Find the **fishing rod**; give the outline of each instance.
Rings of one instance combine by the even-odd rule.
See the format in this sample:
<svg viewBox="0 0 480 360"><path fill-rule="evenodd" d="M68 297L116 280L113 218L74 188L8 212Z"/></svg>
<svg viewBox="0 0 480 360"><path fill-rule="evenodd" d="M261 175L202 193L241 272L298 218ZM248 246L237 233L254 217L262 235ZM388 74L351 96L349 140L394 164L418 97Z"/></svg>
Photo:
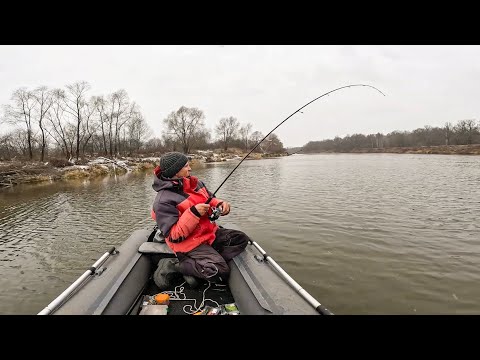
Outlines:
<svg viewBox="0 0 480 360"><path fill-rule="evenodd" d="M333 313L314 298L293 279L254 241L250 240L251 242L263 256L265 260L273 266L283 278L285 280L311 305L314 307L317 312L323 315L333 315ZM249 153L243 158L208 199L205 204L207 204L212 200L215 195L227 180L240 165L260 144L263 141L276 129L292 116L313 102L333 92L346 88L358 86L363 86L372 88L378 91L384 96L386 96L385 94L374 86L362 84L353 84L334 89L312 100L298 109L281 122L253 147ZM221 208L215 208L209 218L212 222L219 218L221 212Z"/></svg>
<svg viewBox="0 0 480 360"><path fill-rule="evenodd" d="M206 203L207 205L213 199L218 191L233 173L241 164L260 144L275 130L287 120L301 110L315 101L329 94L342 89L347 88L359 86L368 87L375 89L379 92L384 96L387 96L381 91L374 86L363 84L351 84L334 89L328 92L323 94L307 103L298 109L286 118L281 122L256 144L250 151L237 165L224 180L207 200Z"/></svg>

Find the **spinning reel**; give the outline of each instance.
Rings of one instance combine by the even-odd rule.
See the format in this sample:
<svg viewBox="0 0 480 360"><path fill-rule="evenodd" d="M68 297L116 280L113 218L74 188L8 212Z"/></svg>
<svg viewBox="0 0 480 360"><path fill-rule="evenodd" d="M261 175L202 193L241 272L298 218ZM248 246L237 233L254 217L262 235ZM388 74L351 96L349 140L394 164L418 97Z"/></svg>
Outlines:
<svg viewBox="0 0 480 360"><path fill-rule="evenodd" d="M222 212L222 207L220 206L218 207L212 207L212 213L209 215L209 219L211 223L215 222L220 216Z"/></svg>

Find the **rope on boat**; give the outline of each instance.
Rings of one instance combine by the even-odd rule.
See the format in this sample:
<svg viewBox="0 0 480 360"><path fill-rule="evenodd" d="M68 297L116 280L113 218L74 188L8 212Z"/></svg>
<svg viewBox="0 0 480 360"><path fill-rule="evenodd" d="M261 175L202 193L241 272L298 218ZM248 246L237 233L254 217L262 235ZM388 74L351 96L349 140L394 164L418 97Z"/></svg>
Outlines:
<svg viewBox="0 0 480 360"><path fill-rule="evenodd" d="M221 306L214 300L205 298L205 293L211 286L211 282L208 282L208 286L203 290L202 297L202 301L198 307L196 305L198 299L192 298L186 298L186 294L184 292L184 287L183 285L187 282L183 282L183 283L175 287L173 291L164 291L160 293L164 294L168 294L170 296L170 300L183 301L194 301L194 305L187 304L183 306L183 311L187 314L191 315L203 309L205 305L205 301L210 301L216 304L217 307ZM187 310L186 307L189 307L190 310Z"/></svg>

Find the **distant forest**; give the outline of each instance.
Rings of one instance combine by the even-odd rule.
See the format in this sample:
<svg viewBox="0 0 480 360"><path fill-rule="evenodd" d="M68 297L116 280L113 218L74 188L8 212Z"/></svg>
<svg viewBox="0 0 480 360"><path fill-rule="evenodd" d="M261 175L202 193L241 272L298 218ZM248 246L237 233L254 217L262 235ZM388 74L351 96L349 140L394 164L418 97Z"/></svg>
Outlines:
<svg viewBox="0 0 480 360"><path fill-rule="evenodd" d="M366 135L360 134L356 134L320 141L310 141L301 148L296 148L294 152L300 150L305 153L322 152L351 152L355 150L363 149L405 147L436 146L445 145L468 145L480 143L480 120L478 123L473 119L466 120L460 120L455 124L448 122L442 127L425 126L412 131L394 131L385 135L380 133Z"/></svg>
<svg viewBox="0 0 480 360"><path fill-rule="evenodd" d="M88 156L105 156L109 157L142 155L157 156L167 151L179 151L190 153L195 150L208 150L219 149L227 152L230 148L238 148L247 151L265 136L261 132L253 130L252 123L242 124L233 116L227 116L218 120L212 132L206 128L204 112L198 108L182 106L178 109L170 112L165 119L158 119L164 124L166 129L160 138L152 136L153 132L146 122L139 105L130 99L126 91L122 89L106 95L89 96L90 85L84 81L79 81L61 88L51 89L43 86L30 90L24 87L15 90L12 94L10 103L2 106L0 113L0 160L43 160L55 158L78 159ZM264 153L277 153L285 151L283 145L277 135L273 133L255 150Z"/></svg>

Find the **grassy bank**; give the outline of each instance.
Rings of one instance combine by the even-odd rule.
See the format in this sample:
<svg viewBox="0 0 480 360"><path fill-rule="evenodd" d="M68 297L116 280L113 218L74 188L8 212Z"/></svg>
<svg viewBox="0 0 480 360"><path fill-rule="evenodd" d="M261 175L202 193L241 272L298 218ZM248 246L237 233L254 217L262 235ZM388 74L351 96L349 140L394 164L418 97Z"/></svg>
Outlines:
<svg viewBox="0 0 480 360"><path fill-rule="evenodd" d="M380 148L370 148L354 149L348 152L342 152L345 153L384 153L407 154L432 154L455 155L480 155L480 144L474 144L472 145L466 145L432 146L410 147L402 147ZM334 153L333 151L325 152L320 152L315 152L315 153ZM314 153L314 152L304 152L305 153Z"/></svg>
<svg viewBox="0 0 480 360"><path fill-rule="evenodd" d="M458 155L480 155L480 144L476 144L472 145L465 145L433 146L411 147L399 147L380 149L362 149L354 152L361 153L386 153L409 154L435 154ZM364 150L373 150L371 151L362 151Z"/></svg>

